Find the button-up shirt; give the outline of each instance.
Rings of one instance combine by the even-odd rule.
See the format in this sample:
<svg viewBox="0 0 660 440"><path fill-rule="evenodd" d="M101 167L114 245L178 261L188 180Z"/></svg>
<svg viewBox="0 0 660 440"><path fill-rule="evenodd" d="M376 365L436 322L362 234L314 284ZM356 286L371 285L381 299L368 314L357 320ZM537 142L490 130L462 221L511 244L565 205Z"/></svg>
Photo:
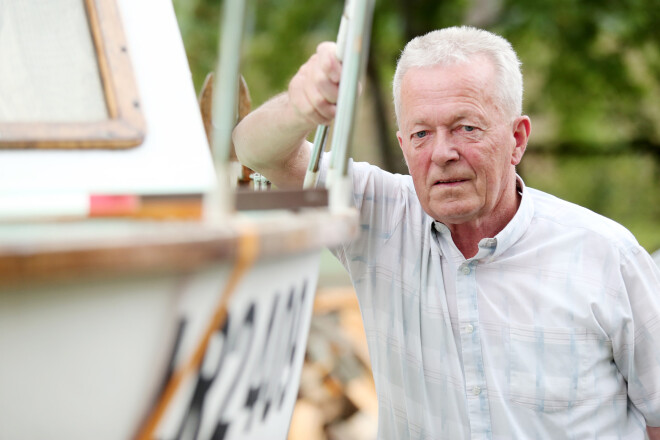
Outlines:
<svg viewBox="0 0 660 440"><path fill-rule="evenodd" d="M393 175L367 164L352 164L354 201L361 214L361 234L357 239L333 251L350 273L360 303L379 402L379 438L386 439L644 439L645 426L660 426L660 270L625 228L593 212L518 183L522 198L516 215L497 236L480 240L477 255L466 260L455 246L448 228L426 214L418 201L410 176Z"/></svg>

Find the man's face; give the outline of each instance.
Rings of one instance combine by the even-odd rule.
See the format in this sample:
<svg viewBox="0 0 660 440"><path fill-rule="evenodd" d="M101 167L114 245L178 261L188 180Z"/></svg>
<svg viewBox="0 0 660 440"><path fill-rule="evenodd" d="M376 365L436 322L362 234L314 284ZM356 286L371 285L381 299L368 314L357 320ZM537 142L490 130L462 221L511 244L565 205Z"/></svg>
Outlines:
<svg viewBox="0 0 660 440"><path fill-rule="evenodd" d="M400 122L397 136L413 180L418 197L425 211L435 219L449 226L492 219L501 210L507 215L518 208L515 190L515 166L521 159L529 132L529 120L525 116L513 120L504 116L495 97L494 69L488 59L479 57L471 61L448 66L416 67L407 71L402 81ZM522 140L521 123L524 136Z"/></svg>

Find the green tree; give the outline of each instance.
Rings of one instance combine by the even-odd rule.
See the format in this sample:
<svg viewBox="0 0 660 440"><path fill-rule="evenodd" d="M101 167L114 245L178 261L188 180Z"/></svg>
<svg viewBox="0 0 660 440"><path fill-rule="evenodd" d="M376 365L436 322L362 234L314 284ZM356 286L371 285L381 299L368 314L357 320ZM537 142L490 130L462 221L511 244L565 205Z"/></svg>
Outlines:
<svg viewBox="0 0 660 440"><path fill-rule="evenodd" d="M376 141L385 168L399 172L406 172L394 133L390 86L396 60L405 43L413 37L441 27L468 24L491 30L504 36L512 42L522 60L526 86L524 108L533 120L533 133L525 160L519 170L529 184L590 207L629 226L650 250L660 247L660 76L660 17L656 0L536 0L376 0L366 85L373 99L371 106L379 135ZM247 0L251 8L244 45L243 70L256 105L285 89L290 78L321 41L335 39L344 1ZM173 0L197 88L216 62L220 0Z"/></svg>

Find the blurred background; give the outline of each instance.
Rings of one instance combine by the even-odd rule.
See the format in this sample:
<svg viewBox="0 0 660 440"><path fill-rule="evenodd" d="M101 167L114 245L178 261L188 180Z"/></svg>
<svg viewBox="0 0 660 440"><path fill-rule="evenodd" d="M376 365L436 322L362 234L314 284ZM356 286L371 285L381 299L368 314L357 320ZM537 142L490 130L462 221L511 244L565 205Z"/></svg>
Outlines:
<svg viewBox="0 0 660 440"><path fill-rule="evenodd" d="M391 102L391 82L396 60L405 43L413 37L441 27L469 24L499 33L511 41L522 62L525 83L524 110L532 119L532 134L527 151L519 170L526 184L590 208L625 225L651 253L660 247L660 2L656 0L539 0L532 2L521 0L376 0L370 55L359 112L353 155L356 160L367 160L390 171L406 173L406 169L395 136L396 129ZM243 48L242 72L251 92L253 108L287 87L288 81L321 41L335 40L343 5L343 0L298 1L294 0L248 0L250 10ZM197 90L208 72L213 70L216 58L221 0L173 0Z"/></svg>
<svg viewBox="0 0 660 440"><path fill-rule="evenodd" d="M366 160L392 172L407 173L398 145L390 87L397 57L407 41L416 36L438 28L466 24L491 30L509 39L522 61L525 86L523 111L532 118L532 135L519 171L528 186L538 188L591 209L624 224L650 253L660 249L660 2L656 0L535 0L376 0L370 54L359 105L352 156L357 160ZM323 259L316 314L312 324L299 400L289 438L322 439L366 439L375 437L375 398L368 368L368 355L360 328L359 312L344 272L327 252ZM343 0L248 0L249 8L247 30L243 44L242 72L251 92L253 108L285 89L290 79L323 40L335 40L343 7ZM196 87L198 92L207 73L214 69L217 52L221 0L173 0Z"/></svg>

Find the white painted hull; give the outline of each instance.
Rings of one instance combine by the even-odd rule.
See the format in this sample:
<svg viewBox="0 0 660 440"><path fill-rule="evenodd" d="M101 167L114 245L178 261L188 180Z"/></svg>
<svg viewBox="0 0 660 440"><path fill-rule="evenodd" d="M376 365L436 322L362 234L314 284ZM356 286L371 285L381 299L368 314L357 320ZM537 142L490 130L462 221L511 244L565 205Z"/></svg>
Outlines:
<svg viewBox="0 0 660 440"><path fill-rule="evenodd" d="M0 289L0 439L125 439L134 437L159 398L170 364L178 331L182 331L174 361L177 369L191 357L221 298L233 266L231 262L209 264L187 274L169 273L92 278L81 282L51 283ZM318 271L320 250L260 260L239 280L229 304L226 334L220 327L211 339L199 375L197 370L186 376L174 394L156 428L156 438L169 439L184 433L183 438L211 438L214 432L225 429L224 439L285 439L297 393Z"/></svg>

